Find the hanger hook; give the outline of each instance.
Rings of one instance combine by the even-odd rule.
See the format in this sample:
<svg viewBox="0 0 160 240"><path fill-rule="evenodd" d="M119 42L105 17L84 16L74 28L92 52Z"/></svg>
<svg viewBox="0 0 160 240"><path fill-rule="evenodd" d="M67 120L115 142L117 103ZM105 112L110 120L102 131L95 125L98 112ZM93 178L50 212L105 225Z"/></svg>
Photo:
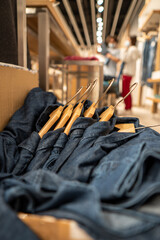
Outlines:
<svg viewBox="0 0 160 240"><path fill-rule="evenodd" d="M76 96L80 93L83 88L83 86L82 86L71 99L66 103L64 107L66 107Z"/></svg>
<svg viewBox="0 0 160 240"><path fill-rule="evenodd" d="M95 106L102 100L112 85L115 80L114 78L110 81L109 85L102 95L97 101L95 104Z"/></svg>
<svg viewBox="0 0 160 240"><path fill-rule="evenodd" d="M156 127L160 126L160 124L155 124L157 125L151 125L140 127L135 128L137 131L137 129L141 129L153 127Z"/></svg>
<svg viewBox="0 0 160 240"><path fill-rule="evenodd" d="M118 101L114 107L114 109L123 101L131 94L133 90L137 87L138 83L137 82L133 84L130 88L131 90L124 96L126 97L124 97L120 100Z"/></svg>
<svg viewBox="0 0 160 240"><path fill-rule="evenodd" d="M86 88L87 88L80 98L78 99L77 103L80 101L89 90L91 87L92 85L90 84L92 83L88 84Z"/></svg>
<svg viewBox="0 0 160 240"><path fill-rule="evenodd" d="M94 88L97 82L97 79L96 79L92 82L87 95L85 99L82 101L85 102L89 96L91 92Z"/></svg>

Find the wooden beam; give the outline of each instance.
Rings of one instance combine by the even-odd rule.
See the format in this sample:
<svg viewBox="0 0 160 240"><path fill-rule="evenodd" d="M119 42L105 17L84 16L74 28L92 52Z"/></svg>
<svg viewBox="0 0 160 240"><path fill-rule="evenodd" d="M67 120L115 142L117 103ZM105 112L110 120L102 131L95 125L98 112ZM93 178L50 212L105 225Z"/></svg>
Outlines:
<svg viewBox="0 0 160 240"><path fill-rule="evenodd" d="M81 0L77 0L77 4L81 20L85 36L88 47L91 47L91 44L89 35L87 26L86 21L85 15L84 14L84 10L83 9Z"/></svg>
<svg viewBox="0 0 160 240"><path fill-rule="evenodd" d="M119 0L118 3L114 17L114 18L111 30L110 35L113 36L114 36L117 24L120 12L123 1L124 0Z"/></svg>
<svg viewBox="0 0 160 240"><path fill-rule="evenodd" d="M103 21L103 29L102 40L104 43L105 39L106 30L107 22L108 8L108 6L109 0L105 0L104 6Z"/></svg>
<svg viewBox="0 0 160 240"><path fill-rule="evenodd" d="M92 19L92 23L93 35L93 39L95 45L97 43L96 36L96 23L95 8L95 1L94 0L90 0L91 9Z"/></svg>
<svg viewBox="0 0 160 240"><path fill-rule="evenodd" d="M137 2L137 0L132 0L131 4L124 20L122 26L118 35L118 39L120 39L122 34L124 33L124 31L126 28L130 20L132 14L134 10L135 6Z"/></svg>
<svg viewBox="0 0 160 240"><path fill-rule="evenodd" d="M70 5L68 1L69 0L63 0L63 3L67 12L68 15L73 27L75 32L80 44L83 46L84 46L84 44L83 39L79 30L79 27L78 26L75 18Z"/></svg>
<svg viewBox="0 0 160 240"><path fill-rule="evenodd" d="M26 6L29 7L44 7L48 8L51 14L54 18L60 27L67 38L70 42L74 50L77 55L80 55L80 52L78 44L75 39L71 31L62 14L58 6L53 7L53 2L52 2L48 0L26 0Z"/></svg>

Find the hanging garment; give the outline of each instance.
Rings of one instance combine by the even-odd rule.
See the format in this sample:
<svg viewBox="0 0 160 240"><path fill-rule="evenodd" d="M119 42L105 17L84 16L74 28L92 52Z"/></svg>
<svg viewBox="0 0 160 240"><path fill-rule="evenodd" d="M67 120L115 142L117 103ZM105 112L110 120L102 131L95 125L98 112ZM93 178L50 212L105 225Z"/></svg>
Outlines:
<svg viewBox="0 0 160 240"><path fill-rule="evenodd" d="M10 121L6 127L3 132L0 133L0 172L12 172L13 169L18 161L22 161L18 159L23 159L23 162L25 162L25 156L31 155L29 156L32 158L35 150L40 140L38 133L35 132L36 128L36 123L41 113L43 112L47 105L50 105L56 103L57 99L52 93L47 93L43 91L39 88L35 88L31 90L26 99L23 106L13 115ZM26 148L22 146L26 144ZM31 140L27 140L28 137ZM27 142L24 144L23 141Z"/></svg>
<svg viewBox="0 0 160 240"><path fill-rule="evenodd" d="M95 123L90 126L85 130L82 138L79 143L77 147L69 158L64 158L64 159L60 156L57 162L56 169L53 169L64 178L74 180L76 180L83 181L79 179L80 175L83 176L84 173L84 178L88 177L88 173L90 173L90 168L91 168L95 165L97 161L97 157L99 157L99 153L93 152L91 150L89 154L88 150L93 146L94 143L100 136L107 135L113 130L116 121L116 117L114 115L110 121L106 122L99 122Z"/></svg>
<svg viewBox="0 0 160 240"><path fill-rule="evenodd" d="M64 132L63 134L64 128L58 129L51 132L50 131L50 136L57 136L56 138L54 137L55 142L48 141L48 134L42 138L42 140L40 143L40 148L38 145L37 152L35 155L35 157L31 162L27 169L27 171L34 170L41 168L45 168L43 169L49 168L51 169L59 156L62 150L65 146L65 144L67 144L66 148L65 157L73 151L76 147L82 136L84 131L87 127L95 122L95 120L93 119L79 117L74 123L71 129L70 134L68 137ZM41 115L39 120L37 121L39 122L43 122L40 118L48 119L44 116L50 114L50 111L48 114L45 110ZM83 115L83 113L88 106L90 106L91 102L87 101L84 105L84 107L82 113ZM95 117L97 116L95 112ZM59 133L58 135L56 134Z"/></svg>
<svg viewBox="0 0 160 240"><path fill-rule="evenodd" d="M97 109L94 118L84 118L82 111L82 116L75 121L68 136L63 133L63 128L54 131L51 129L41 139L38 133L44 122L48 120L49 113L58 104L54 95L36 88L29 93L23 107L14 114L9 123L0 135L0 218L2 229L0 232L0 238L8 240L13 239L18 239L19 233L24 240L33 239L38 239L17 217L17 212L31 213L75 220L84 230L88 232L93 239L107 240L118 240L122 239L131 240L140 240L149 239L158 240L160 233L160 202L157 196L159 196L160 175L159 171L160 153L160 134L149 128L136 130L136 133L119 133L115 125L125 123L133 123L135 128L140 126L138 118L120 118L113 115L109 121L98 121L100 116L107 108ZM11 236L7 229L11 229ZM155 206L154 198L156 201L156 211ZM85 106L85 110L90 106Z"/></svg>
<svg viewBox="0 0 160 240"><path fill-rule="evenodd" d="M99 163L94 170L92 174L92 178L91 183L96 187L99 192L101 197L107 204L109 209L109 205L114 199L114 204L116 208L120 206L123 207L130 207L137 206L145 201L159 191L158 183L159 181L159 177L158 170L154 172L157 167L157 163L160 159L159 151L158 147L160 143L159 134L151 129L142 129L135 133L112 133L109 138L105 137L101 140L101 144L104 149L108 149L109 153L101 159ZM111 151L109 151L109 147L114 149Z"/></svg>
<svg viewBox="0 0 160 240"><path fill-rule="evenodd" d="M147 83L147 79L150 78L151 78L152 73L154 70L155 60L157 44L157 37L153 36L150 40L146 40L144 44L143 57L142 65L143 63L142 70L142 83L147 84L149 86L151 86L151 84Z"/></svg>

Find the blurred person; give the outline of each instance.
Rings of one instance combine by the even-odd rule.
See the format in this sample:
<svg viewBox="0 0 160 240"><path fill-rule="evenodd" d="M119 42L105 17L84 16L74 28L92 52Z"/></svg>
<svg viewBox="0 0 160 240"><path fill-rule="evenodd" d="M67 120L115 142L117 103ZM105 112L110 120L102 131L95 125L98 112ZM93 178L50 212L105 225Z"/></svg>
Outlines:
<svg viewBox="0 0 160 240"><path fill-rule="evenodd" d="M102 47L102 53L105 57L104 68L104 81L108 81L116 77L117 65L117 64L120 60L120 52L118 48L117 47L118 42L116 37L114 36L108 36L105 41L106 45L103 42Z"/></svg>
<svg viewBox="0 0 160 240"><path fill-rule="evenodd" d="M109 90L108 93L114 93L118 98L119 94L119 80L118 82L116 78L117 68L117 64L120 60L120 51L117 47L118 42L116 37L114 36L108 36L105 41L106 42L102 44L102 52L104 59L104 65L103 69L104 75L104 79L103 84L104 90L108 87L109 83L109 81L113 79L113 78L116 79ZM114 105L115 102L115 98L112 97L110 100L111 100ZM107 102L108 104L108 101Z"/></svg>
<svg viewBox="0 0 160 240"><path fill-rule="evenodd" d="M124 43L125 48L121 50L121 59L123 63L124 61L124 66L122 76L122 97L124 97L130 90L130 84L132 79L135 74L136 70L136 62L137 60L140 56L140 54L136 46L136 36L129 36L131 37L127 37ZM132 106L132 102L131 93L124 101L126 110L131 110Z"/></svg>

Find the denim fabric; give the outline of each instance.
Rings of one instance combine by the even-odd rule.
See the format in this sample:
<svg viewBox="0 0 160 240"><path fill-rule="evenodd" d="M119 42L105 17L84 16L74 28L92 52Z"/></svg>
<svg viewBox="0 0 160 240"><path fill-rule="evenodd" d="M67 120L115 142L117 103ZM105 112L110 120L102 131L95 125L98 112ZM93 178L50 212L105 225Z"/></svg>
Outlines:
<svg viewBox="0 0 160 240"><path fill-rule="evenodd" d="M35 158L31 163L28 169L28 171L35 169L34 170L41 168L47 169L51 169L58 158L60 154L68 140L68 136L61 131L64 131L64 127L63 129L57 131L61 132L57 138L56 139L56 143L55 141L51 143L48 146L48 142L45 147L45 148L40 147L41 151L38 150ZM81 117L76 120L71 129L71 134L69 134L73 136L76 135L76 139L78 140L78 139L81 135L83 130L82 129L87 127L88 123L90 125L91 123L95 121L89 120ZM54 110L53 106L49 106L41 115L37 122L37 125L39 125L42 127L49 117L49 114ZM87 100L84 104L81 115L83 115L84 111L91 105L91 101ZM97 110L93 117L94 118L98 119L98 118ZM71 147L73 150L76 145L76 140L75 141L75 145ZM48 141L47 138L49 137L46 137L46 141ZM73 140L71 136L71 141ZM43 144L44 146L44 142L43 140ZM80 134L80 136L77 135ZM55 135L55 130L54 133Z"/></svg>
<svg viewBox="0 0 160 240"><path fill-rule="evenodd" d="M35 170L41 168L49 157L52 151L53 147L57 140L63 129L62 128L54 131L51 131L45 134L39 143L39 144L35 152L35 156L34 157L30 162L30 163L27 168L26 171L30 171Z"/></svg>
<svg viewBox="0 0 160 240"><path fill-rule="evenodd" d="M150 43L147 39L144 44L143 53L142 69L142 81L145 83L148 77L148 71L147 64L148 66L148 61L149 47Z"/></svg>
<svg viewBox="0 0 160 240"><path fill-rule="evenodd" d="M68 139L68 136L64 133L62 132L56 142L53 147L53 149L49 157L45 163L44 162L43 169L45 169L52 170L53 166L59 157L59 156L61 152L64 148L66 143L67 143Z"/></svg>
<svg viewBox="0 0 160 240"><path fill-rule="evenodd" d="M143 239L158 239L159 232L158 227L160 223L160 218L149 214L145 214L135 210L122 209L118 210L114 210L110 211L105 209L105 206L102 205L103 213L103 217L104 217L106 221L105 222L107 226L111 238L106 238L109 239L138 239L136 240Z"/></svg>
<svg viewBox="0 0 160 240"><path fill-rule="evenodd" d="M38 134L35 132L40 126L38 119L39 119L39 116L44 110L49 105L56 103L56 97L51 93L47 93L43 91L39 88L33 88L29 93L25 100L24 104L12 117L10 121L3 131L0 134L0 172L12 172L16 164L16 170L14 170L14 173L18 173L23 165L29 163L40 140ZM57 107L59 104L55 105L52 105Z"/></svg>
<svg viewBox="0 0 160 240"><path fill-rule="evenodd" d="M29 213L36 213L44 215L49 215L61 218L75 219L83 228L87 230L94 239L111 239L115 240L120 239L143 239L147 232L151 237L151 233L155 237L151 239L157 239L160 229L156 228L160 225L160 219L148 214L140 213L133 210L119 210L110 212L105 209L101 210L99 197L95 189L85 184L79 183L76 181L67 181L48 171L40 170L36 171L31 171L18 179L12 178L2 180L2 187L4 200L16 211L18 211Z"/></svg>
<svg viewBox="0 0 160 240"><path fill-rule="evenodd" d="M77 147L82 137L85 130L86 129L95 122L95 120L91 118L89 118L79 117L74 123L72 126L70 134L64 148L61 152L58 158L56 157L53 150L53 159L51 159L50 158L51 166L54 161L56 163L52 166L52 170L51 168L49 169L53 171L53 172L57 172L60 166L61 167L64 163L69 157ZM55 161L56 159L57 159L57 161ZM56 158L55 160L55 156Z"/></svg>
<svg viewBox="0 0 160 240"><path fill-rule="evenodd" d="M7 240L15 239L18 240L24 239L25 240L36 240L40 239L23 223L17 216L17 213L14 212L6 202L4 199L4 193L1 188L0 193L0 222L1 226L0 233L0 239Z"/></svg>
<svg viewBox="0 0 160 240"><path fill-rule="evenodd" d="M118 240L122 239L131 240L141 240L148 239L159 240L160 232L160 198L156 198L160 193L160 147L160 134L149 128L137 130L136 133L118 133L115 127L115 123L134 123L135 127L140 126L138 118L118 118L114 115L108 122L97 122L99 116L106 108L96 110L94 118L84 118L83 113L90 106L91 102L87 101L86 102L81 115L74 123L68 136L63 133L64 127L55 131L51 130L40 139L38 132L49 118L49 114L59 105L56 101L54 95L49 93L45 93L39 89L35 89L30 92L24 105L20 110L15 113L10 122L3 132L0 133L0 220L1 226L0 239L21 239L24 232L24 239L37 239L35 235L17 218L16 212L22 211L23 212L54 216L58 218L62 218L73 219L95 239L106 240ZM155 209L155 197L157 201Z"/></svg>
<svg viewBox="0 0 160 240"><path fill-rule="evenodd" d="M148 60L147 69L148 67L148 76L146 77L151 78L152 72L154 70L155 58L156 54L157 42L156 37L152 37L150 41L149 51Z"/></svg>
<svg viewBox="0 0 160 240"><path fill-rule="evenodd" d="M0 173L4 172L11 173L15 167L18 171L18 169L23 168L26 163L31 160L38 145L40 139L39 135L35 132L33 132L30 136L21 143L18 146L15 139L10 137L4 136L0 136L0 150L1 148L0 155Z"/></svg>
<svg viewBox="0 0 160 240"><path fill-rule="evenodd" d="M65 181L50 171L39 170L35 171L31 171L18 179L12 178L8 179L4 179L2 183L3 185L4 200L16 211L20 212L33 213L37 213L51 215L56 215L53 213L61 213L61 216L77 220L87 226L97 225L97 228L104 224L103 223L100 211L99 198L93 188L82 184L77 182ZM94 209L90 206L94 205Z"/></svg>
<svg viewBox="0 0 160 240"><path fill-rule="evenodd" d="M142 77L142 82L147 83L147 79L150 78L151 78L152 72L154 69L154 65L156 52L157 44L156 37L152 37L150 40L146 40L144 45L143 56L143 65L142 70L143 68ZM151 86L152 85L148 84L149 85Z"/></svg>
<svg viewBox="0 0 160 240"><path fill-rule="evenodd" d="M103 86L105 91L109 85L109 81L113 79L114 78L115 80L112 85L108 92L109 93L115 93L117 98L118 97L120 96L119 89L119 83L121 76L122 75L125 63L123 61L120 67L120 70L117 78L114 76L108 76L104 75L104 79Z"/></svg>
<svg viewBox="0 0 160 240"><path fill-rule="evenodd" d="M14 168L12 172L13 174L18 175L22 174L25 170L28 165L34 156L40 140L40 137L37 132L33 132L30 136L30 137L26 139L20 144L19 143L18 150L18 160L17 160Z"/></svg>
<svg viewBox="0 0 160 240"><path fill-rule="evenodd" d="M112 133L108 138L108 136L98 140L95 144L101 145L105 150L109 152L106 156L104 156L94 170L92 176L91 185L95 186L100 194L102 200L108 203L115 202L115 207L119 206L122 207L132 207L141 204L155 194L159 192L159 184L158 169L156 172L157 165L160 158L160 153L159 149L160 143L160 135L154 131L146 128L147 129L140 130L136 133ZM148 162L150 162L151 166L148 166Z"/></svg>
<svg viewBox="0 0 160 240"><path fill-rule="evenodd" d="M34 89L30 91L26 99L25 100L24 105L17 111L15 113L6 127L0 135L10 137L13 139L15 139L17 144L21 143L23 140L30 136L31 133L36 130L35 127L37 121L40 115L47 106L56 103L57 99L56 98L52 93L48 93L43 91L39 88L34 88Z"/></svg>
<svg viewBox="0 0 160 240"><path fill-rule="evenodd" d="M121 64L119 73L117 79L118 89L119 91L119 82L121 78L125 64L125 62L122 62Z"/></svg>
<svg viewBox="0 0 160 240"><path fill-rule="evenodd" d="M108 52L107 47L105 43L102 43L101 48L102 46L102 50L101 54L105 56L107 53Z"/></svg>
<svg viewBox="0 0 160 240"><path fill-rule="evenodd" d="M75 149L74 151L68 159L64 158L61 162L58 159L57 164L58 162L56 171L57 173L65 178L72 180L77 180L84 181L86 182L90 172L93 167L102 156L105 152L101 153L100 149L97 148L92 151L92 145L93 147L95 141L102 135L106 135L110 133L113 129L116 121L116 117L114 115L109 122L97 122L88 127L84 132L83 136L78 145Z"/></svg>

